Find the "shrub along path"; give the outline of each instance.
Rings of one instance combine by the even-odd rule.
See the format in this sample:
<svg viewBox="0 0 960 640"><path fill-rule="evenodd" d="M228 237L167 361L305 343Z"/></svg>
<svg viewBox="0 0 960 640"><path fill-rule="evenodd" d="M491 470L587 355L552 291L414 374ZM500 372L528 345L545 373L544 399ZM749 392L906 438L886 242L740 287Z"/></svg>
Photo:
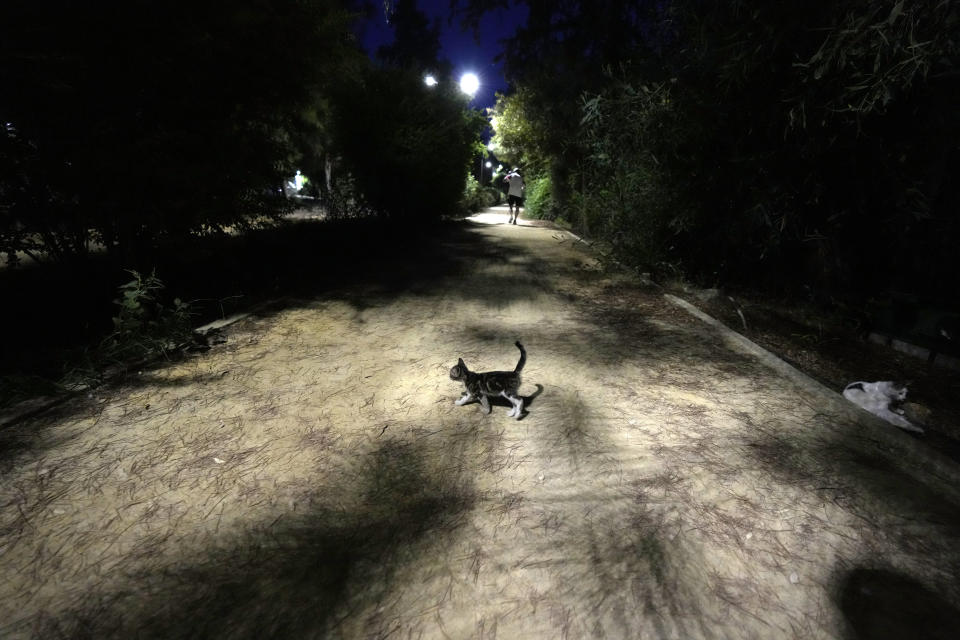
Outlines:
<svg viewBox="0 0 960 640"><path fill-rule="evenodd" d="M948 637L957 627L960 516L955 463L844 404L837 395L787 377L626 274L604 271L585 247L551 228L497 224L506 218L490 214L391 252L355 256L364 267L325 282L321 292L290 298L227 329L227 342L198 357L159 367L0 433L0 637L90 637L755 638ZM520 339L528 350L523 389L530 413L516 422L504 401L485 416L476 405L453 406L461 390L447 375L459 356L474 370L513 368Z"/></svg>

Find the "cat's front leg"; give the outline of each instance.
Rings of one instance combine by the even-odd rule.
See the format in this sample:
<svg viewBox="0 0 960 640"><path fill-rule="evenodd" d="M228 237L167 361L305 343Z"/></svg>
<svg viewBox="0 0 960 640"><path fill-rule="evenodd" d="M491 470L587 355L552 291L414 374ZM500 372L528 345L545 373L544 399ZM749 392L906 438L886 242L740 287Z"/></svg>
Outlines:
<svg viewBox="0 0 960 640"><path fill-rule="evenodd" d="M463 396L459 399L455 401L455 406L461 406L473 400L474 396L468 391L464 392Z"/></svg>
<svg viewBox="0 0 960 640"><path fill-rule="evenodd" d="M925 433L924 428L915 425L898 413L888 412L888 415L884 416L880 413L881 417L885 417L890 422L906 430L918 433Z"/></svg>
<svg viewBox="0 0 960 640"><path fill-rule="evenodd" d="M482 408L486 414L490 413L492 409L489 399L484 395L480 395L480 401Z"/></svg>

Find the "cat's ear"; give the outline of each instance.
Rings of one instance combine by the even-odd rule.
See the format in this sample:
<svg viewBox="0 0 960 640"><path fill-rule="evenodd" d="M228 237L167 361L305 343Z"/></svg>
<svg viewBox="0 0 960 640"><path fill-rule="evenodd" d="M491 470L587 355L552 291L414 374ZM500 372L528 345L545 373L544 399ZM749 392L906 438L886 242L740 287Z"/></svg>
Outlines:
<svg viewBox="0 0 960 640"><path fill-rule="evenodd" d="M465 364L462 358L458 358L458 366L463 367L465 367Z"/></svg>

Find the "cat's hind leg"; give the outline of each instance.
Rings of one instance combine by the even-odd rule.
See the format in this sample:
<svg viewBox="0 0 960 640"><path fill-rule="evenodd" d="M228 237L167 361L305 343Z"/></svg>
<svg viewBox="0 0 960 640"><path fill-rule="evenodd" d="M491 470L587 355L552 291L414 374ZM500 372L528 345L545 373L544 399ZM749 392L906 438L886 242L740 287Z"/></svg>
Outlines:
<svg viewBox="0 0 960 640"><path fill-rule="evenodd" d="M504 391L499 394L511 402L512 407L511 411L507 414L509 418L514 416L516 411L516 404L514 400Z"/></svg>
<svg viewBox="0 0 960 640"><path fill-rule="evenodd" d="M522 416L524 411L524 401L523 397L517 396L516 399L517 404L516 405L515 417L519 420Z"/></svg>
<svg viewBox="0 0 960 640"><path fill-rule="evenodd" d="M508 395L507 392L502 392L501 395L510 401L514 408L508 413L508 417L515 417L518 419L522 418L524 399L516 395Z"/></svg>

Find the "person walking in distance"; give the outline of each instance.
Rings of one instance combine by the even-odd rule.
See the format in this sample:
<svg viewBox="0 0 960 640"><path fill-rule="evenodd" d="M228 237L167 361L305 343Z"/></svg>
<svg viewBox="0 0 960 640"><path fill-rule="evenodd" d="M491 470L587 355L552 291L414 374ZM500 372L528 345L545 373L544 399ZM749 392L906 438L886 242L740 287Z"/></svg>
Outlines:
<svg viewBox="0 0 960 640"><path fill-rule="evenodd" d="M509 184L508 197L508 204L510 211L510 219L508 223L516 224L520 209L523 203L523 198L525 186L523 180L518 171L518 168L514 168L504 179Z"/></svg>

